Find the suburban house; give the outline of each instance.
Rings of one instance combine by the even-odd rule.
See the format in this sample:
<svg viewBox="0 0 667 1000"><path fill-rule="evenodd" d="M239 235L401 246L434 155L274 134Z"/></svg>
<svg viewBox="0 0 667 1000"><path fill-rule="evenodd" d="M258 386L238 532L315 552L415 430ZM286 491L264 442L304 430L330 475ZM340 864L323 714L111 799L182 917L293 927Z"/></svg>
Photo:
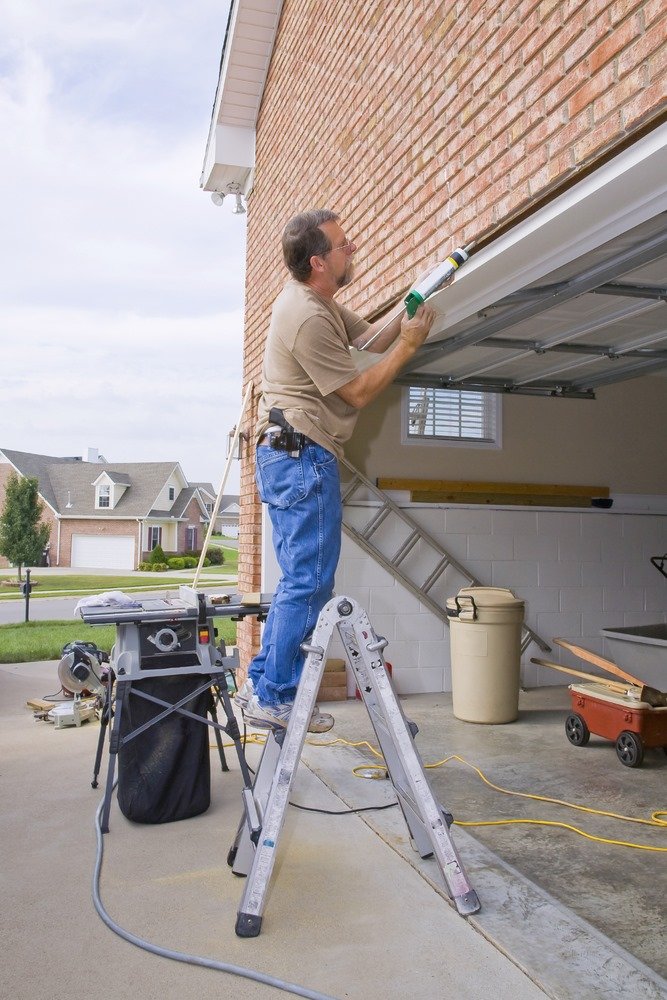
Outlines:
<svg viewBox="0 0 667 1000"><path fill-rule="evenodd" d="M446 600L472 577L482 584L511 588L526 604L526 623L547 642L560 635L604 653L600 629L666 621L667 590L651 559L667 551L667 378L667 119L665 6L652 0L449 4L434 0L413 4L315 4L301 0L232 0L201 183L217 199L248 206L244 386L255 386L242 429L252 442L264 344L273 301L287 278L279 243L286 220L305 208L326 207L339 212L346 236L357 244L354 279L336 299L369 320L378 319L454 249L476 241L470 259L430 301L438 313L432 335L394 385L362 412L346 451L345 536L336 587L366 607L378 632L388 636L397 689L402 693L451 690ZM245 447L241 477L239 589L270 591L277 580L268 527L255 490L253 448ZM563 682L555 673L529 662L537 648L524 650L523 679L530 686ZM238 642L246 663L258 645L258 629L242 622ZM382 520L389 499L418 530L411 544L392 508ZM427 537L435 540L451 560L430 566Z"/></svg>
<svg viewBox="0 0 667 1000"><path fill-rule="evenodd" d="M54 457L1 449L0 454L0 506L4 501L5 484L12 473L37 479L40 497L44 505L42 521L50 525L49 561L52 566L133 570L159 543L167 554L175 554L197 549L203 543L209 520L206 505L211 495L187 481L179 464L172 462L150 463L108 463L93 449L89 450L88 461L75 457ZM0 556L0 566L8 564Z"/></svg>
<svg viewBox="0 0 667 1000"><path fill-rule="evenodd" d="M219 533L231 538L237 538L239 533L239 517L240 513L239 496L231 494L223 494L220 499L220 503L214 529L216 533ZM213 512L217 495L212 483L192 483L191 485L199 490L202 499L209 519Z"/></svg>

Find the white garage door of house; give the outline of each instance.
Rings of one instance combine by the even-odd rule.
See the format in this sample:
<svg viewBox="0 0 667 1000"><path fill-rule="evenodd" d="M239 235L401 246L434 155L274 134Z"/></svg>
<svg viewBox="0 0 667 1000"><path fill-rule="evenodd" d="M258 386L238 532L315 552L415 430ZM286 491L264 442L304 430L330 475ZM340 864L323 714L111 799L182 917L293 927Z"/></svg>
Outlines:
<svg viewBox="0 0 667 1000"><path fill-rule="evenodd" d="M131 536L94 537L74 534L72 538L72 545L71 566L82 568L104 568L128 570L133 570L135 565L135 539Z"/></svg>

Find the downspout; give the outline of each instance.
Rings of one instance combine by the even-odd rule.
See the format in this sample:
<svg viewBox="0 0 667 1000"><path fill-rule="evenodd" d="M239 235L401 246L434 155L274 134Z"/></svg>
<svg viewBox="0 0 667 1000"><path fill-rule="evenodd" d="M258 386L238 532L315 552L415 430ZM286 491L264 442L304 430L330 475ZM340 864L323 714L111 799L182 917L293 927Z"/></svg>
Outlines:
<svg viewBox="0 0 667 1000"><path fill-rule="evenodd" d="M143 531L142 527L143 523L143 519L137 517L138 531L138 546L137 553L135 559L135 570L137 570L142 554L142 537Z"/></svg>

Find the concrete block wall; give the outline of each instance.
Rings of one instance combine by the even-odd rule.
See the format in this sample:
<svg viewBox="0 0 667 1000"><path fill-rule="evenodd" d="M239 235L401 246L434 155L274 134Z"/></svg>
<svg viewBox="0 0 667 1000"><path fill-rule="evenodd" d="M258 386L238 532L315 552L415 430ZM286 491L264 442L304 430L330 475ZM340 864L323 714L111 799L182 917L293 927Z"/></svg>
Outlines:
<svg viewBox="0 0 667 1000"><path fill-rule="evenodd" d="M485 585L507 587L526 603L526 623L549 643L558 636L612 658L599 632L603 628L667 622L667 581L650 562L650 557L667 552L667 516L589 511L513 510L494 508L411 507L407 508L411 516L472 574ZM392 665L398 691L403 694L452 690L448 627L346 535L336 580L336 592L354 598L366 609L376 632L390 640L384 655ZM564 674L529 663L533 655L576 666L575 658L556 647L547 656L532 643L522 659L522 682L528 687L568 683ZM464 581L450 573L432 594L441 603L458 592ZM343 655L339 646L332 655ZM363 517L371 518L367 507Z"/></svg>
<svg viewBox="0 0 667 1000"><path fill-rule="evenodd" d="M411 279L441 258L442 251L473 239L487 239L596 166L604 158L655 124L664 112L665 6L658 0L477 0L461 6L438 0L383 5L365 0L285 0L257 126L254 186L248 200L248 240L244 380L260 385L263 348L272 303L286 278L279 241L284 224L296 211L315 206L339 210L347 233L359 243L355 280L339 299L368 318L380 313L403 293ZM258 533L261 517L254 486L254 455L251 447L241 470L240 587L258 590L260 574ZM239 628L242 661L247 659L258 632L245 622ZM256 401L244 431L253 429Z"/></svg>

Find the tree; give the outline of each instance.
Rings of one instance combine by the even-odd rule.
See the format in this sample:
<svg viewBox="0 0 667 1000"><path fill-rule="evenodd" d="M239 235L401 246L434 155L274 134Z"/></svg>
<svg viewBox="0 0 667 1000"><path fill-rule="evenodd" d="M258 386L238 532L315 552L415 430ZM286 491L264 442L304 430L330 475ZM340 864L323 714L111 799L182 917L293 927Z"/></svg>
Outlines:
<svg viewBox="0 0 667 1000"><path fill-rule="evenodd" d="M37 478L21 478L13 472L7 481L5 500L0 518L0 554L17 566L19 580L22 579L22 567L40 565L43 551L50 539L50 529L48 525L40 523L44 505L39 499Z"/></svg>

